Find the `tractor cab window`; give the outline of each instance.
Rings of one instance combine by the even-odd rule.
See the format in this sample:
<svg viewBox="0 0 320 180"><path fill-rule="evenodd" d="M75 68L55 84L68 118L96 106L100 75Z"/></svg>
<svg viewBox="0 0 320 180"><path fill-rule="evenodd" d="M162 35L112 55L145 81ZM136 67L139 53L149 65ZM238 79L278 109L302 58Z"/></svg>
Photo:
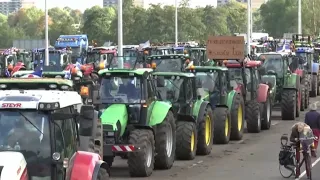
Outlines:
<svg viewBox="0 0 320 180"><path fill-rule="evenodd" d="M201 83L202 88L198 88L197 90L197 94L202 96L203 97L207 95L215 92L219 92L219 83L218 72L197 72L196 75L196 81L197 83Z"/></svg>
<svg viewBox="0 0 320 180"><path fill-rule="evenodd" d="M230 85L232 87L235 89L238 85L239 84L244 84L242 74L242 69L238 68L229 68Z"/></svg>
<svg viewBox="0 0 320 180"><path fill-rule="evenodd" d="M277 74L277 77L282 78L283 76L284 62L281 55L264 55L266 58L262 66L265 70L266 74L267 73L271 71L272 71Z"/></svg>
<svg viewBox="0 0 320 180"><path fill-rule="evenodd" d="M61 65L60 61L61 63L61 54L57 52L49 52L49 65L52 66L59 66Z"/></svg>
<svg viewBox="0 0 320 180"><path fill-rule="evenodd" d="M93 52L91 52L87 54L87 63L91 63L100 62L100 57L99 53Z"/></svg>
<svg viewBox="0 0 320 180"><path fill-rule="evenodd" d="M6 65L15 65L17 63L17 59L15 55L8 55L4 56L6 63Z"/></svg>
<svg viewBox="0 0 320 180"><path fill-rule="evenodd" d="M0 110L0 151L13 151L22 153L27 163L28 173L31 178L42 177L51 177L51 146L50 139L49 122L48 117L46 114L36 110Z"/></svg>
<svg viewBox="0 0 320 180"><path fill-rule="evenodd" d="M160 93L162 99L166 101L174 102L178 102L180 98L181 99L184 98L184 90L183 85L184 79L179 76L173 76L159 77L158 75L158 78L165 78L165 87L157 87L157 89Z"/></svg>
<svg viewBox="0 0 320 180"><path fill-rule="evenodd" d="M265 53L266 51L266 47L264 46L260 47L258 45L255 49L257 54L258 53Z"/></svg>
<svg viewBox="0 0 320 180"><path fill-rule="evenodd" d="M181 67L183 66L182 63L181 59L157 59L152 61L157 64L157 68L156 70L160 72L177 72L181 71Z"/></svg>
<svg viewBox="0 0 320 180"><path fill-rule="evenodd" d="M307 58L309 58L307 53L296 53L296 56L300 58L298 59L300 59L304 62L306 63L306 62L310 63L312 61L308 61L311 60Z"/></svg>
<svg viewBox="0 0 320 180"><path fill-rule="evenodd" d="M112 77L107 77L102 79L100 89L100 93L101 99L103 103L140 103L142 90L141 92L142 86L141 79L140 77L120 76L110 76Z"/></svg>

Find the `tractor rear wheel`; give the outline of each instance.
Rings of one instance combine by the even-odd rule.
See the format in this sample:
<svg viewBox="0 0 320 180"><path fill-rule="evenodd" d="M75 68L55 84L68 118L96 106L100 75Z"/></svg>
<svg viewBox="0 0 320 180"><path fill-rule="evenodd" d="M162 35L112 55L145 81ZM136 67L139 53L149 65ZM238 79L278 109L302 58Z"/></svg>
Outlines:
<svg viewBox="0 0 320 180"><path fill-rule="evenodd" d="M296 90L288 89L284 89L281 96L281 112L282 120L294 120L295 118L296 113L297 99L296 94L297 96Z"/></svg>
<svg viewBox="0 0 320 180"><path fill-rule="evenodd" d="M151 175L153 171L154 167L155 158L155 140L154 135L152 131L147 129L135 129L130 132L129 140L129 144L131 144L135 146L141 148L137 151L131 152L128 155L128 162L129 172L132 177L147 177Z"/></svg>
<svg viewBox="0 0 320 180"><path fill-rule="evenodd" d="M250 100L252 101L247 102L246 107L246 115L247 127L247 131L250 133L259 133L261 130L261 114L260 107L259 103L255 100Z"/></svg>
<svg viewBox="0 0 320 180"><path fill-rule="evenodd" d="M214 110L213 114L214 124L214 135L213 137L214 143L219 144L228 144L228 143L230 139L231 123L230 114L228 108L222 107L216 107Z"/></svg>
<svg viewBox="0 0 320 180"><path fill-rule="evenodd" d="M317 75L311 75L311 86L310 97L316 97L317 95L317 90L318 84Z"/></svg>
<svg viewBox="0 0 320 180"><path fill-rule="evenodd" d="M305 87L305 109L307 109L309 105L309 100L310 96L309 91L309 81L308 79L305 83L304 89Z"/></svg>
<svg viewBox="0 0 320 180"><path fill-rule="evenodd" d="M194 122L182 121L178 121L177 123L177 127L176 134L177 138L176 143L177 143L176 148L176 155L177 159L182 160L192 160L195 158L197 149L197 132L196 125Z"/></svg>
<svg viewBox="0 0 320 180"><path fill-rule="evenodd" d="M295 93L297 93L296 96L297 97L296 104L296 117L299 117L300 115L300 109L301 95L301 89L300 89Z"/></svg>
<svg viewBox="0 0 320 180"><path fill-rule="evenodd" d="M231 110L231 128L230 139L233 140L241 140L243 136L244 131L245 113L245 106L243 98L240 94L235 94L233 98L233 101L231 107L229 107Z"/></svg>
<svg viewBox="0 0 320 180"><path fill-rule="evenodd" d="M306 96L305 98L306 92L305 94L306 89L304 85L305 84L301 84L301 91L300 96L301 94L300 106L300 110L303 111L304 111L306 107L305 106L305 100Z"/></svg>
<svg viewBox="0 0 320 180"><path fill-rule="evenodd" d="M209 104L206 108L202 118L199 123L198 128L198 136L197 151L197 155L207 155L211 153L213 141L213 113L212 109L210 105Z"/></svg>
<svg viewBox="0 0 320 180"><path fill-rule="evenodd" d="M272 108L271 99L270 100L270 95L269 92L266 100L266 102L262 103L262 112L261 127L263 130L267 130L270 129L271 125Z"/></svg>
<svg viewBox="0 0 320 180"><path fill-rule="evenodd" d="M110 180L109 175L106 169L100 167L98 174L97 180L109 180L109 178Z"/></svg>
<svg viewBox="0 0 320 180"><path fill-rule="evenodd" d="M175 119L173 113L169 110L165 119L162 123L157 126L156 137L156 144L155 151L156 149L155 164L155 168L160 169L170 169L173 165L175 159L176 141L176 128Z"/></svg>

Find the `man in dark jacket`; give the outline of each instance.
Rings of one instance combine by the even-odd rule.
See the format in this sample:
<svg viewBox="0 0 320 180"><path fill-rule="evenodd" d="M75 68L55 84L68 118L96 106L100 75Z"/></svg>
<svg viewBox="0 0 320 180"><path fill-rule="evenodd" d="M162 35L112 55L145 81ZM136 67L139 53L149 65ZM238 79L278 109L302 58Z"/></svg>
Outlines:
<svg viewBox="0 0 320 180"><path fill-rule="evenodd" d="M315 103L311 104L310 105L310 110L305 116L305 123L310 126L310 127L312 130L314 135L319 139L320 133L320 113L318 112L317 111L317 104ZM314 148L317 149L318 143L318 141L315 141Z"/></svg>

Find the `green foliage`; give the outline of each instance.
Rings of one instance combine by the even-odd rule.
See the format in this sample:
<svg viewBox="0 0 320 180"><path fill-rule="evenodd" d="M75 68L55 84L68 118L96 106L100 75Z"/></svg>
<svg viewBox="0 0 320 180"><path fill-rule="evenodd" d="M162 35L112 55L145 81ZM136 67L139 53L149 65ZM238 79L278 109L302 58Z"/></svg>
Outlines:
<svg viewBox="0 0 320 180"><path fill-rule="evenodd" d="M268 2L260 7L260 19L256 19L256 25L261 26L261 28L273 36L278 37L282 37L283 33L297 33L298 29L298 2L290 0L269 0ZM320 13L318 10L320 7L320 0L310 0L306 1L302 1L302 30L304 34L319 35L319 29L320 21L319 17Z"/></svg>
<svg viewBox="0 0 320 180"><path fill-rule="evenodd" d="M239 3L233 2L227 5L216 8L209 6L202 8L189 8L189 0L185 0L180 3L178 10L178 21L179 41L183 41L194 40L202 42L207 39L208 35L230 35L234 33L244 33L246 30L246 8ZM95 41L100 45L107 41L109 41L117 43L117 31L118 27L117 18L117 11L114 7L102 8L96 5L82 13L78 10L74 10L68 7L62 8L53 8L49 10L49 38L52 45L60 34L78 34L83 33L88 34L89 39ZM149 40L153 43L162 42L174 42L175 36L175 7L156 4L147 9L133 6L132 0L124 1L123 8L123 40L124 44L137 44ZM20 9L19 11L8 16L0 15L0 36L2 39L0 46L4 48L12 46L12 40L17 39L39 39L44 37L44 12L36 8L30 8L26 9Z"/></svg>

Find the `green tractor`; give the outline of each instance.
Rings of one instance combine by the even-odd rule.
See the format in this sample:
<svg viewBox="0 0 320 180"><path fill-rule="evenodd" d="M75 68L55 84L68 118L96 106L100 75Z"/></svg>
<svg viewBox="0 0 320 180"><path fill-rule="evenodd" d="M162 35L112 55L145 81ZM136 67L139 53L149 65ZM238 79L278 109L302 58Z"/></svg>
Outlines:
<svg viewBox="0 0 320 180"><path fill-rule="evenodd" d="M150 65L154 70L153 75L158 79L165 79L165 84L163 88L158 87L161 93L161 98L171 103L176 120L177 128L177 144L176 155L178 159L186 160L190 160L194 159L196 154L201 155L207 155L211 153L213 138L213 118L212 109L209 101L206 101L197 96L196 90L197 88L196 79L194 74L185 72L186 63L185 62L189 60L185 55L171 55L159 55L149 56L144 63Z"/></svg>
<svg viewBox="0 0 320 180"><path fill-rule="evenodd" d="M191 66L188 70L195 74L198 84L197 93L200 97L206 101L209 101L211 106L213 110L214 128L214 142L218 144L227 144L231 138L231 140L241 140L243 136L245 116L245 107L243 98L240 93L233 89L229 81L229 73L227 67L213 66Z"/></svg>
<svg viewBox="0 0 320 180"><path fill-rule="evenodd" d="M157 87L159 93L162 100L169 102L172 106L177 128L176 131L177 138L176 143L176 158L182 160L191 160L195 158L195 155L207 155L211 153L213 141L213 115L211 106L209 102L197 96L196 89L196 79L193 73L175 72L153 72L155 79L164 79L164 86L160 87Z"/></svg>
<svg viewBox="0 0 320 180"><path fill-rule="evenodd" d="M270 86L276 87L277 90L275 96L274 103L279 103L281 106L281 114L282 120L293 120L300 115L301 98L302 94L304 94L307 92L302 92L302 90L307 90L304 88L304 84L300 84L300 78L298 74L292 73L289 67L289 63L288 58L277 53L267 53L259 55L264 57L259 59L263 60L262 66L264 73L261 73L265 76L261 77L270 84ZM269 81L267 75L272 75L276 76L276 81Z"/></svg>
<svg viewBox="0 0 320 180"><path fill-rule="evenodd" d="M159 98L152 74L152 69L145 68L139 69L112 69L108 68L98 72L100 80L100 86L95 86L91 92L94 108L100 112L100 117L103 130L103 134L101 134L103 141L103 159L111 166L116 155L122 156L127 155L130 175L134 177L146 177L151 175L154 168L161 169L170 169L173 165L175 159L176 139L176 125L173 113L173 109L171 104L163 101ZM158 86L165 83L159 82Z"/></svg>

